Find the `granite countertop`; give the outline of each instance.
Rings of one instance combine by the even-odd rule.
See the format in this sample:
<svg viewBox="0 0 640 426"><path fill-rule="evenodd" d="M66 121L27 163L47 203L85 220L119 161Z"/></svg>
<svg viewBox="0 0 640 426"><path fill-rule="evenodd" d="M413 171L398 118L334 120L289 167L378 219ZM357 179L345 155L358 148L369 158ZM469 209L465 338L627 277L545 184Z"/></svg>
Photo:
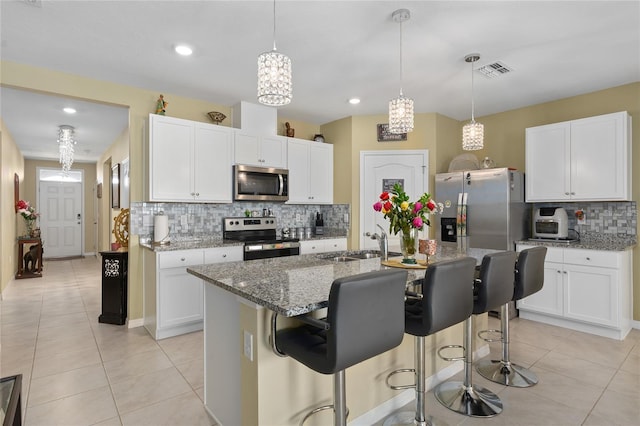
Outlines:
<svg viewBox="0 0 640 426"><path fill-rule="evenodd" d="M186 268L188 272L210 283L250 301L288 317L304 314L327 306L330 287L334 280L343 277L388 268L381 265L379 258L366 259L347 262L337 262L330 259L350 252L337 252L331 253L313 254L276 258L193 266ZM496 250L469 249L466 253L445 249L429 259L430 263L469 255L480 261L484 255ZM420 284L424 277L425 269L408 269L408 284Z"/></svg>
<svg viewBox="0 0 640 426"><path fill-rule="evenodd" d="M516 244L521 244L541 246L552 247L558 247L576 249L583 249L607 251L622 251L634 248L637 243L636 239L632 237L619 237L614 235L589 233L582 236L578 241L572 242L529 240L516 241Z"/></svg>

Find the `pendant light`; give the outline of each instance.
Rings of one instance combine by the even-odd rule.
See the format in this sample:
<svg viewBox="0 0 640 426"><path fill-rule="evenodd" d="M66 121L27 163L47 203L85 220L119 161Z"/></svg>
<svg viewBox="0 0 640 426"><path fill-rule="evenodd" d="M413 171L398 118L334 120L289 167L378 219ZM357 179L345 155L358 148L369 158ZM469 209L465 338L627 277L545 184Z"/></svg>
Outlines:
<svg viewBox="0 0 640 426"><path fill-rule="evenodd" d="M480 54L470 54L464 57L465 61L471 64L471 95L472 100L471 105L471 121L463 126L462 145L463 150L471 151L474 150L479 150L483 148L484 130L484 126L480 123L476 122L474 118L474 63L480 59Z"/></svg>
<svg viewBox="0 0 640 426"><path fill-rule="evenodd" d="M69 125L59 125L58 135L59 153L60 158L59 160L62 165L63 174L66 176L69 172L74 160L74 145L76 144L74 127Z"/></svg>
<svg viewBox="0 0 640 426"><path fill-rule="evenodd" d="M283 106L289 104L292 99L292 74L291 61L289 57L276 51L276 27L275 0L273 3L273 49L258 56L258 84L257 95L259 103L271 106Z"/></svg>
<svg viewBox="0 0 640 426"><path fill-rule="evenodd" d="M403 72L402 63L402 23L410 18L410 11L407 9L398 9L392 13L392 19L396 22L400 23L400 96L389 101L389 119L388 132L395 134L400 134L413 131L414 125L414 104L413 99L407 98L403 95L402 84L402 76Z"/></svg>

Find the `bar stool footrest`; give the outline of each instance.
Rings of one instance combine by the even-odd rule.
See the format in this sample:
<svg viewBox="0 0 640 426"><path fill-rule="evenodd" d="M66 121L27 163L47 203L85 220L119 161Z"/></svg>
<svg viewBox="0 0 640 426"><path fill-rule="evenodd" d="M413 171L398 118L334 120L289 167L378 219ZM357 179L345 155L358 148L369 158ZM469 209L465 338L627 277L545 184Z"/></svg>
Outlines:
<svg viewBox="0 0 640 426"><path fill-rule="evenodd" d="M322 411L331 409L332 411L334 408L334 404L329 404L331 405L326 405L318 407L310 411L304 416L299 425L303 426L304 424L308 419L310 417ZM348 418L349 414L349 410L350 409L346 408L346 417Z"/></svg>
<svg viewBox="0 0 640 426"><path fill-rule="evenodd" d="M453 361L464 361L466 357L465 354L466 354L466 350L464 346L460 345L447 345L439 348L437 353L440 358L446 361L452 362ZM447 349L462 349L463 353L463 355L459 357L447 357L443 356L441 352Z"/></svg>
<svg viewBox="0 0 640 426"><path fill-rule="evenodd" d="M416 388L416 384L402 385L391 385L389 382L392 376L402 373L410 372L415 374L415 369L411 368L412 369L398 369L393 371L386 376L385 382L388 387L393 390L415 389Z"/></svg>
<svg viewBox="0 0 640 426"><path fill-rule="evenodd" d="M496 342L502 342L503 338L501 337L496 339L486 337L482 336L489 333L496 333L501 335L502 336L502 332L501 330L493 329L489 329L485 330L482 330L477 333L477 336L484 341L491 343Z"/></svg>

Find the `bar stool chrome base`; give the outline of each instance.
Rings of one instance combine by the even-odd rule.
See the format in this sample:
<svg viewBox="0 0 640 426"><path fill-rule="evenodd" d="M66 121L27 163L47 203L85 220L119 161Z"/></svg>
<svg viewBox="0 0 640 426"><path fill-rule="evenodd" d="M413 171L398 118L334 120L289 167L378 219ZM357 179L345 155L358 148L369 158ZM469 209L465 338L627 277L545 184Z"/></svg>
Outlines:
<svg viewBox="0 0 640 426"><path fill-rule="evenodd" d="M489 390L476 385L467 387L461 382L444 382L435 389L434 394L439 402L451 410L467 416L478 417L492 417L502 412L503 405L498 396Z"/></svg>
<svg viewBox="0 0 640 426"><path fill-rule="evenodd" d="M383 426L448 426L447 424L441 421L435 421L432 416L427 416L424 422L420 422L415 419L416 415L415 411L401 411L403 412L396 413L385 419Z"/></svg>
<svg viewBox="0 0 640 426"><path fill-rule="evenodd" d="M524 388L533 386L538 383L538 378L532 371L516 364L499 360L482 360L476 363L476 371L488 380L508 386Z"/></svg>

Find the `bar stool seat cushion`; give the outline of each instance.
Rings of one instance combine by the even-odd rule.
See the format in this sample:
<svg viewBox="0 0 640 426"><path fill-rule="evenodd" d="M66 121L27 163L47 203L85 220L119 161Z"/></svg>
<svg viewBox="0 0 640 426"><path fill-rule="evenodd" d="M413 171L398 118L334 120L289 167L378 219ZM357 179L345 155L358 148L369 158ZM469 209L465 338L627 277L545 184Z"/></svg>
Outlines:
<svg viewBox="0 0 640 426"><path fill-rule="evenodd" d="M333 374L398 346L402 341L404 333L404 295L408 271L397 269L371 272L337 279L333 282L330 292L327 316L328 330L324 330L308 325L277 331L276 340L278 349L315 371L324 374Z"/></svg>

